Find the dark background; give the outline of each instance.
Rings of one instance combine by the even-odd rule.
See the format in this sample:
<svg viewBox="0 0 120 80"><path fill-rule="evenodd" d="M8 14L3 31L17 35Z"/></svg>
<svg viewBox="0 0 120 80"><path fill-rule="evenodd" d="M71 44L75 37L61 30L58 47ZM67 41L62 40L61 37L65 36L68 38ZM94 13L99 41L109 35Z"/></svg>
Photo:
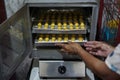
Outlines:
<svg viewBox="0 0 120 80"><path fill-rule="evenodd" d="M0 25L6 18L6 14L5 7L4 0L0 0Z"/></svg>

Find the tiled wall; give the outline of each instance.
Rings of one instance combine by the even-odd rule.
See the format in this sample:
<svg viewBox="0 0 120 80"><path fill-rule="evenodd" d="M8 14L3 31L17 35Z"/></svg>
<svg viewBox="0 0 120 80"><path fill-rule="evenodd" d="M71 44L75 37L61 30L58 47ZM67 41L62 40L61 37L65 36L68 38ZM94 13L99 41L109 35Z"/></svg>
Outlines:
<svg viewBox="0 0 120 80"><path fill-rule="evenodd" d="M8 18L12 15L25 4L24 3L25 0L5 0L6 11L7 17Z"/></svg>

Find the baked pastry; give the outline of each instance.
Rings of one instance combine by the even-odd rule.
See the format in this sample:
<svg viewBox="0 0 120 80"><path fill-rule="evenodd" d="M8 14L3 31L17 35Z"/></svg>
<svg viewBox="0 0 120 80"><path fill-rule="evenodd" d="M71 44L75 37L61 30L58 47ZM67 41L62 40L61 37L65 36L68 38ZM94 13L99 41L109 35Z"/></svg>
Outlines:
<svg viewBox="0 0 120 80"><path fill-rule="evenodd" d="M38 25L38 29L39 29L43 26L42 25L39 21Z"/></svg>

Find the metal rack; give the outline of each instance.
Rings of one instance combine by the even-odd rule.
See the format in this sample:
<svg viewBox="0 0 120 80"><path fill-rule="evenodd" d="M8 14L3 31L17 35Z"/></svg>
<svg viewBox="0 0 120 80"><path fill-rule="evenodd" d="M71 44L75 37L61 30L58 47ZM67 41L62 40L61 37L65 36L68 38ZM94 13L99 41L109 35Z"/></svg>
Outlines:
<svg viewBox="0 0 120 80"><path fill-rule="evenodd" d="M39 37L35 37L37 38L33 39L34 41L34 45L35 47L44 46L56 46L53 44L60 43L66 43L70 40L74 42L78 42L78 43L82 44L87 41L87 38L82 38L86 36L82 36L81 35L86 35L87 34L89 29L87 28L90 28L90 22L85 21L85 19L88 20L85 18L89 18L92 13L91 8L89 8L89 11L88 8L65 8L66 7L62 8L50 8L52 9L47 8L43 8L39 9L38 7L37 12L35 10L37 9L33 8L32 7L33 11L33 14L31 14L32 25L32 29L33 37L35 33L38 36L42 34L42 38L41 36ZM77 34L81 34L80 36L81 36L82 40L81 39L79 40L77 36L75 38L75 35L79 35ZM53 37L56 39L53 42L52 38L52 35L57 35ZM74 40L72 40L71 39L70 35L71 37L74 33L73 39L74 37ZM67 35L66 39L68 40L63 40L65 36L62 35ZM85 12L86 9L88 10L88 13ZM45 40L46 38L46 34L47 36L47 40ZM39 38L41 39L43 40L39 40ZM58 36L61 35L63 36ZM36 16L35 14L36 12ZM68 36L69 34L69 38Z"/></svg>
<svg viewBox="0 0 120 80"><path fill-rule="evenodd" d="M79 29L73 30L61 30L53 29L55 30L47 29L48 30L43 29L39 29L35 27L34 27L32 31L32 33L41 33L46 34L44 33L57 34L66 34L64 33L69 34L74 34L72 33L77 34L86 34L87 33L87 29L86 28L84 29L77 30Z"/></svg>

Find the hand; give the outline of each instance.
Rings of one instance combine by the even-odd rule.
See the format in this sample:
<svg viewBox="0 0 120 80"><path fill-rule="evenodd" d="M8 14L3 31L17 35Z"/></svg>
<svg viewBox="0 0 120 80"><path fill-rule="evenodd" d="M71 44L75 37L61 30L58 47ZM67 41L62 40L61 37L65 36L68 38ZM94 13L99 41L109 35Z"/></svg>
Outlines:
<svg viewBox="0 0 120 80"><path fill-rule="evenodd" d="M68 42L68 44L59 44L61 43L55 45L58 46L62 48L61 51L66 52L64 53L77 54L79 49L81 49L81 47L78 43L72 42Z"/></svg>
<svg viewBox="0 0 120 80"><path fill-rule="evenodd" d="M106 57L108 56L108 54L112 53L112 52L114 49L115 48L105 43L96 41L90 41L88 42L87 42L83 45L85 46L87 51L92 54L95 55Z"/></svg>

